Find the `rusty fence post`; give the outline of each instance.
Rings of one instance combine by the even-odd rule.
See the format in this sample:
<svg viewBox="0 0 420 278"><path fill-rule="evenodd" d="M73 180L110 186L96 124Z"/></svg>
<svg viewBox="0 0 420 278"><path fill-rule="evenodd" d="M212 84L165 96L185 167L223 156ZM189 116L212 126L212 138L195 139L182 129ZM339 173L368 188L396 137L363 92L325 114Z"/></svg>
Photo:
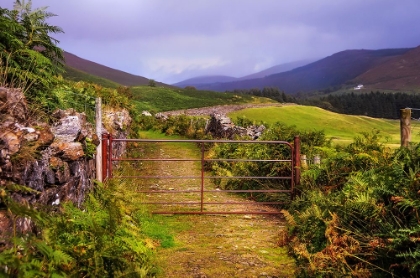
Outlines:
<svg viewBox="0 0 420 278"><path fill-rule="evenodd" d="M112 134L109 134L108 137L108 178L112 178L113 174L112 173L112 158L113 152L112 148L113 140Z"/></svg>
<svg viewBox="0 0 420 278"><path fill-rule="evenodd" d="M109 135L107 134L102 134L102 174L102 181L105 181L108 177L108 158L107 160L108 154L108 139Z"/></svg>
<svg viewBox="0 0 420 278"><path fill-rule="evenodd" d="M301 160L300 162L301 149L300 151L301 145L300 138L299 136L295 136L294 139L293 153L293 157L294 179L294 183L292 189L292 199L294 198L295 194L295 187L299 185L300 184L301 170Z"/></svg>

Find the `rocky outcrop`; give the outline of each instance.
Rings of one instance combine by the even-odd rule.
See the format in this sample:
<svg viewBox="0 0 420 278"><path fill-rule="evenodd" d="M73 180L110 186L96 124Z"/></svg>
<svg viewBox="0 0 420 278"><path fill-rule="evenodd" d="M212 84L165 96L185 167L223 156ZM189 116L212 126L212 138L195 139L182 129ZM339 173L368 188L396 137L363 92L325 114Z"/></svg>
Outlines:
<svg viewBox="0 0 420 278"><path fill-rule="evenodd" d="M99 143L98 137L94 132L93 126L87 122L85 114L76 112L72 109L66 110L58 110L52 114L53 124L49 125L35 121L28 116L28 109L24 95L21 90L0 88L0 194L10 196L21 204L31 204L37 206L55 206L64 201L70 201L81 207L87 193L93 188L96 175L94 156L92 152ZM127 111L107 111L104 116L106 120L108 130L117 138L126 138L131 119ZM4 209L4 204L0 203L0 232L10 230L10 222ZM29 227L28 220L23 220L18 223L18 230L23 231ZM125 151L125 145L117 148L117 156ZM20 185L31 189L29 190L16 190Z"/></svg>
<svg viewBox="0 0 420 278"><path fill-rule="evenodd" d="M259 138L265 129L265 125L255 126L253 125L246 128L237 126L232 122L230 118L224 115L220 114L214 114L216 113L210 115L210 119L207 124L205 129L206 133L210 133L213 137L221 139L221 138L230 139L235 139L235 137L246 137L250 138L254 140Z"/></svg>

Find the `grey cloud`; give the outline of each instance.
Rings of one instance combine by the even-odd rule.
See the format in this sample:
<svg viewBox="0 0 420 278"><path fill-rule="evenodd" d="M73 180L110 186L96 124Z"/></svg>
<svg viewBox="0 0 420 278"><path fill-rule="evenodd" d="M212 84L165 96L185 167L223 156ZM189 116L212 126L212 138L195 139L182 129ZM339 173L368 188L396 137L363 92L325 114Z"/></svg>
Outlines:
<svg viewBox="0 0 420 278"><path fill-rule="evenodd" d="M290 1L268 0L125 0L118 1L104 0L76 0L68 1L46 0L33 0L33 7L48 6L50 11L59 15L50 22L63 28L65 33L57 36L62 48L84 58L129 72L165 82L175 82L182 78L211 74L223 74L237 77L252 73L265 65L269 66L309 58L321 58L345 49L366 48L373 49L399 47L414 47L420 44L420 18L418 14L420 7L420 0L351 0L302 0ZM13 1L9 1L5 6L11 8ZM203 66L197 66L202 61Z"/></svg>

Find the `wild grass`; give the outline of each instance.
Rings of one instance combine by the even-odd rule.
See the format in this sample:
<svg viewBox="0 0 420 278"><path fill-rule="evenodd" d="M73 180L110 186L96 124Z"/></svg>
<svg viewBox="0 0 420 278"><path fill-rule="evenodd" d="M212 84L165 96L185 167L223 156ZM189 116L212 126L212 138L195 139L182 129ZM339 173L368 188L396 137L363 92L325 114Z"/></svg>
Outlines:
<svg viewBox="0 0 420 278"><path fill-rule="evenodd" d="M275 107L253 108L246 109L230 113L229 116L233 119L244 117L251 121L260 122L271 124L278 122L288 125L292 125L296 126L298 130L306 131L323 130L328 138L332 138L335 143L340 144L346 144L352 142L355 136L363 132L370 132L373 130L379 130L383 137L386 143L398 146L400 142L400 124L398 120L393 120L373 118L364 116L357 116L340 114L328 111L317 107L294 105L289 106ZM420 141L420 125L416 122L412 122L412 142Z"/></svg>

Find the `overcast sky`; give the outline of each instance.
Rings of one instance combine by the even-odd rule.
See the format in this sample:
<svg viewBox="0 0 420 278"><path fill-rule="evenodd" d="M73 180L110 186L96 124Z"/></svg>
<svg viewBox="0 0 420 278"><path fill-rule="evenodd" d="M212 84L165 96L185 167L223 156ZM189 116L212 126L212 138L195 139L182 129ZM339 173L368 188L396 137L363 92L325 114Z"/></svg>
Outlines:
<svg viewBox="0 0 420 278"><path fill-rule="evenodd" d="M57 17L51 18L48 23L61 27L65 33L53 36L59 40L61 48L80 57L120 70L170 84L192 77L207 75L226 75L239 77L260 71L275 65L302 60L326 57L340 51L350 49L374 49L415 47L420 45L420 0L233 0L32 0L33 8L49 6L48 11L55 13ZM0 7L12 8L14 0L0 0Z"/></svg>

